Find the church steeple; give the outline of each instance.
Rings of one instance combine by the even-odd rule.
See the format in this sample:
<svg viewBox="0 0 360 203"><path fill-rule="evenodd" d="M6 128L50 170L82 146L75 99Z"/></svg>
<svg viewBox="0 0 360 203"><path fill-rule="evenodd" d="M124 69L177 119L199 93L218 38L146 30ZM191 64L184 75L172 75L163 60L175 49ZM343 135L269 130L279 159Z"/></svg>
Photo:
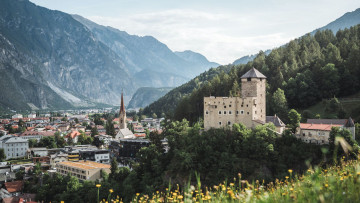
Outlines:
<svg viewBox="0 0 360 203"><path fill-rule="evenodd" d="M125 129L127 127L126 124L126 113L124 104L123 95L123 91L121 94L121 101L119 115L119 128L121 129Z"/></svg>

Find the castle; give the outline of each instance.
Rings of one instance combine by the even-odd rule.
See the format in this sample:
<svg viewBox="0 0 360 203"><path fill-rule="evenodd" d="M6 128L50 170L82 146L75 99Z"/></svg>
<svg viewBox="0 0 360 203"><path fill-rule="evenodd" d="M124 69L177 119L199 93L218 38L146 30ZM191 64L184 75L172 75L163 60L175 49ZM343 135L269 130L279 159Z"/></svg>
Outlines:
<svg viewBox="0 0 360 203"><path fill-rule="evenodd" d="M216 97L212 96L208 97L204 97L204 129L207 130L211 128L219 128L227 126L231 126L235 123L243 123L246 127L250 128L267 123L266 110L266 77L256 69L254 67L241 77L241 97Z"/></svg>

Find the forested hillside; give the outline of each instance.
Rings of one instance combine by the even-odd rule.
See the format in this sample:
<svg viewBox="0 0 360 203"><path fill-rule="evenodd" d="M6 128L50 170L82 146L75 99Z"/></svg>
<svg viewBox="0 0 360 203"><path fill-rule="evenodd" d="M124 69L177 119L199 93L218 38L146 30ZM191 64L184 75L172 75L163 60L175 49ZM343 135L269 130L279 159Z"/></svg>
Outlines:
<svg viewBox="0 0 360 203"><path fill-rule="evenodd" d="M186 84L180 87L175 89L165 96L145 109L146 114L154 112L160 114L163 112L178 120L185 118L192 122L196 121L203 115L203 97L211 95L216 96L231 96L241 88L240 77L251 68L254 67L267 76L268 83L267 90L267 114L272 115L275 113L286 116L288 107L302 109L310 106L322 100L350 95L359 91L360 85L360 51L359 47L360 41L360 26L358 25L349 29L339 30L335 36L331 30L318 31L313 36L309 34L294 40L283 46L272 50L271 54L265 55L261 50L254 60L244 65L232 65L221 67L211 71L219 74L209 76L210 71L205 73ZM172 105L165 108L161 108L169 101ZM349 116L350 112L345 112L342 116ZM219 70L229 70L228 72Z"/></svg>

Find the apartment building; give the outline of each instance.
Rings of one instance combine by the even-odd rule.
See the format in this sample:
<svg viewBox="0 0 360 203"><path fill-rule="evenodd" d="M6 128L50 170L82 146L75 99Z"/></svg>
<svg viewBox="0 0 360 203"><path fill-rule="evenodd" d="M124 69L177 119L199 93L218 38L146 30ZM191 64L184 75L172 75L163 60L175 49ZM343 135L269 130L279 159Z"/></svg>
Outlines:
<svg viewBox="0 0 360 203"><path fill-rule="evenodd" d="M83 181L87 180L89 181L93 181L101 179L101 172L102 170L109 174L110 172L110 165L106 164L99 163L91 161L86 161L80 160L82 161L75 162L71 162L67 161L63 162L60 162L56 164L56 169L58 173L65 176L69 174Z"/></svg>

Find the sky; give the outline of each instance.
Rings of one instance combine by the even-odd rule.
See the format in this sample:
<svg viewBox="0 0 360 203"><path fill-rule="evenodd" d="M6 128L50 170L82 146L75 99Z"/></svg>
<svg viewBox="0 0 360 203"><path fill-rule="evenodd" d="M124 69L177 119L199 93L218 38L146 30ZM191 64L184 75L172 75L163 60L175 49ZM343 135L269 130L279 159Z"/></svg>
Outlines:
<svg viewBox="0 0 360 203"><path fill-rule="evenodd" d="M340 17L347 12L353 11L360 7L360 0L221 0L100 0L29 0L37 5L71 14L78 14L99 24L113 27L133 35L145 36L150 35L156 38L174 51L191 50L202 54L210 60L222 64L228 64L243 56L255 54L262 50L275 48L331 22Z"/></svg>

